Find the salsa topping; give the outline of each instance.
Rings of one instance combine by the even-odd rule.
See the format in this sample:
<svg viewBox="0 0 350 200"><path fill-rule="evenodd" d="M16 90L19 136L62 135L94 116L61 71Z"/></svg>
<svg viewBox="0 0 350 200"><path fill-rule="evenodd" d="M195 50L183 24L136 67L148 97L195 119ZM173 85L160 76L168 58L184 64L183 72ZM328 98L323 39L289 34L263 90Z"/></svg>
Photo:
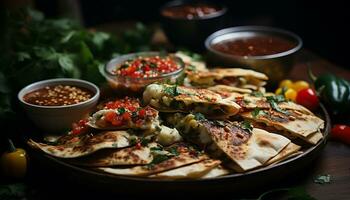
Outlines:
<svg viewBox="0 0 350 200"><path fill-rule="evenodd" d="M287 40L278 37L266 36L256 36L242 39L238 39L226 40L213 45L212 47L216 50L225 53L238 56L258 56L271 55L279 53L290 50L296 46L296 44Z"/></svg>
<svg viewBox="0 0 350 200"><path fill-rule="evenodd" d="M47 86L45 87L26 94L23 98L24 101L31 104L43 106L62 106L75 104L80 103L86 101L92 97L94 95L93 92L85 88L75 86L63 85L57 85L53 86Z"/></svg>
<svg viewBox="0 0 350 200"><path fill-rule="evenodd" d="M126 97L126 98L108 102L105 104L105 108L112 110L104 115L104 119L105 121L110 123L115 126L119 126L126 125L130 122L132 122L136 124L137 125L142 125L145 121L146 119L153 118L157 116L157 111L152 108L148 106L144 107L141 107L138 100L133 98L130 98Z"/></svg>
<svg viewBox="0 0 350 200"><path fill-rule="evenodd" d="M162 56L158 56L144 57L140 56L134 59L125 61L125 62L116 68L115 74L120 76L124 76L134 78L148 78L162 76L160 75L170 73L180 69L180 65L172 58L170 56L160 57Z"/></svg>
<svg viewBox="0 0 350 200"><path fill-rule="evenodd" d="M164 16L176 18L183 18L190 19L197 18L212 14L217 12L221 9L216 6L200 3L198 4L187 4L176 6L164 8L162 11L162 13Z"/></svg>

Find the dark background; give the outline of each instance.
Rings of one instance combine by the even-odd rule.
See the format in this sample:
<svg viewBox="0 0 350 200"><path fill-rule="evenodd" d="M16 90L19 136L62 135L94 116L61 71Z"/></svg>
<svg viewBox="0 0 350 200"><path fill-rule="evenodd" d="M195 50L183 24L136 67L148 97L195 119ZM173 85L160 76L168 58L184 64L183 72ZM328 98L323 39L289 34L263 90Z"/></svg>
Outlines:
<svg viewBox="0 0 350 200"><path fill-rule="evenodd" d="M265 25L283 28L294 32L301 36L304 41L304 46L309 49L334 63L346 68L350 68L347 62L350 42L349 41L350 9L345 0L318 1L302 0L291 1L287 0L218 0L217 2L227 5L229 9L229 18L230 22L228 26L249 25ZM127 0L116 0L118 1L104 0L95 1L93 0L59 1L35 0L34 5L48 16L52 17L61 16L65 11L69 10L75 12L75 16L85 25L89 27L110 22L123 21L141 21L146 23L153 23L159 21L159 7L169 1L163 0L147 0L143 1Z"/></svg>

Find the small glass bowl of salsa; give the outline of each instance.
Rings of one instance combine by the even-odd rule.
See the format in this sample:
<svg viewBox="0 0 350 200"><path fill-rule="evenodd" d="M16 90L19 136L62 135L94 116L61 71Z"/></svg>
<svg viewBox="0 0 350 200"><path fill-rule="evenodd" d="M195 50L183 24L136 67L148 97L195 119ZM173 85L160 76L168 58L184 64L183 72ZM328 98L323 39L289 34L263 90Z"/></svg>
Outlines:
<svg viewBox="0 0 350 200"><path fill-rule="evenodd" d="M145 87L150 84L156 82L160 82L175 83L182 77L184 70L184 62L180 58L175 56L171 54L163 54L159 52L141 52L139 53L134 53L120 56L111 60L105 67L106 77L108 81L112 88L120 90L129 92L138 93L142 92Z"/></svg>

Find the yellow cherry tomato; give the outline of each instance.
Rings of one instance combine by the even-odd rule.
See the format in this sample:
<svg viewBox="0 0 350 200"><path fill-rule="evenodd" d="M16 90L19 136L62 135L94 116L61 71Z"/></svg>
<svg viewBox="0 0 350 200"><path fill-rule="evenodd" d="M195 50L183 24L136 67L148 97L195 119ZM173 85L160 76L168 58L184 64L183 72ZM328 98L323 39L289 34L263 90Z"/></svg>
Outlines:
<svg viewBox="0 0 350 200"><path fill-rule="evenodd" d="M287 99L295 102L297 94L297 92L293 89L290 88L286 90L284 94L285 98Z"/></svg>
<svg viewBox="0 0 350 200"><path fill-rule="evenodd" d="M1 155L0 162L0 169L4 176L17 178L21 178L25 176L27 168L27 157L25 150L20 148L16 148L14 151L10 152L5 152Z"/></svg>
<svg viewBox="0 0 350 200"><path fill-rule="evenodd" d="M291 88L293 84L293 82L291 80L287 79L286 79L282 81L281 81L279 85L279 88L284 88L282 87Z"/></svg>
<svg viewBox="0 0 350 200"><path fill-rule="evenodd" d="M296 81L292 86L292 87L296 92L300 92L298 91L309 88L310 86L308 82L301 80L300 81Z"/></svg>

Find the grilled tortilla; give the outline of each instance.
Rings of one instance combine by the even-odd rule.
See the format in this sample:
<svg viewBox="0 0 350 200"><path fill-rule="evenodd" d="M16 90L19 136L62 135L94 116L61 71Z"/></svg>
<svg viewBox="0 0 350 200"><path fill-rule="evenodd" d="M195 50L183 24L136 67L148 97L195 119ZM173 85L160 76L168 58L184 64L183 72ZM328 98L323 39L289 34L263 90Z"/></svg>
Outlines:
<svg viewBox="0 0 350 200"><path fill-rule="evenodd" d="M229 170L225 168L221 165L219 165L217 166L209 171L209 172L201 177L199 178L203 179L212 178L221 176L226 175L230 173L230 170Z"/></svg>
<svg viewBox="0 0 350 200"><path fill-rule="evenodd" d="M61 145L49 145L41 143L38 143L30 139L28 143L31 147L39 149L50 155L61 158L74 158L84 156L92 153L97 151L101 149L112 148L121 148L126 147L130 145L129 141L130 135L127 131L109 131L108 132L104 132L97 134L86 135L82 137L75 137L71 139L75 142L67 142Z"/></svg>
<svg viewBox="0 0 350 200"><path fill-rule="evenodd" d="M222 99L221 96L209 90L205 89L197 89L180 86L171 85L163 84L152 84L148 85L143 94L143 99L146 104L149 104L159 110L165 112L200 112L209 116L210 117L215 117L217 118L230 116L234 115L239 112L240 106L234 102L229 100Z"/></svg>
<svg viewBox="0 0 350 200"><path fill-rule="evenodd" d="M106 149L98 151L91 155L84 157L74 159L69 161L73 164L84 166L93 167L106 167L110 166L131 165L142 165L149 164L153 160L153 156L151 153L151 148L158 147L157 143L152 142L146 145L148 146L139 146L141 147L136 146L120 149Z"/></svg>
<svg viewBox="0 0 350 200"><path fill-rule="evenodd" d="M251 112L246 112L239 114L244 118L252 121L265 123L268 126L272 126L278 130L283 130L289 132L293 136L295 136L305 140L310 141L309 137L312 137L314 133L319 132L319 130L324 128L324 121L321 119L313 115L307 115L300 112L296 111L289 110L287 114L278 112L273 110L266 110L261 114L256 115L258 116L253 116ZM322 138L322 134L318 134L311 139L317 141Z"/></svg>
<svg viewBox="0 0 350 200"><path fill-rule="evenodd" d="M147 176L165 171L188 165L190 164L199 162L203 160L208 159L208 156L204 154L198 152L194 152L193 148L190 148L186 145L176 144L166 150L169 151L175 147L177 154L170 153L170 155L165 153L154 155L153 160L150 164L143 166L138 166L130 168L97 168L107 173L119 175L136 176ZM157 151L153 152L156 153Z"/></svg>
<svg viewBox="0 0 350 200"><path fill-rule="evenodd" d="M233 86L242 88L246 88L256 90L265 85L268 78L265 74L261 73L251 70L236 68L217 68L207 71L202 71L190 73L187 76L193 86L201 86L205 87L219 84Z"/></svg>
<svg viewBox="0 0 350 200"><path fill-rule="evenodd" d="M152 178L165 179L195 179L200 178L202 177L221 163L221 161L219 160L207 159L209 160L204 160L200 162L196 163L186 166L159 173L150 176L148 176Z"/></svg>
<svg viewBox="0 0 350 200"><path fill-rule="evenodd" d="M222 152L237 164L245 171L261 166L268 160L275 156L286 146L290 143L290 140L283 136L271 133L261 129L253 128L251 132L243 128L241 124L225 121L210 121L191 114L184 116L180 114L176 114L167 118L168 123L173 124L183 135L183 137L204 147L206 146L213 149L218 156Z"/></svg>
<svg viewBox="0 0 350 200"><path fill-rule="evenodd" d="M238 90L234 87L222 85L216 85L218 86L209 87L208 89L215 92L219 94L225 99L229 99L235 102L245 109L253 109L257 108L264 109L272 109L271 106L266 97L266 94L262 93L256 96L251 92L250 93L241 89L239 90ZM311 111L304 107L291 101L285 101L281 102L277 102L277 104L281 109L288 110L296 110L301 112L305 114L314 115Z"/></svg>
<svg viewBox="0 0 350 200"><path fill-rule="evenodd" d="M268 165L280 162L288 158L289 158L289 156L297 152L301 149L301 146L295 144L291 142L281 151L274 157L267 161L264 165Z"/></svg>

